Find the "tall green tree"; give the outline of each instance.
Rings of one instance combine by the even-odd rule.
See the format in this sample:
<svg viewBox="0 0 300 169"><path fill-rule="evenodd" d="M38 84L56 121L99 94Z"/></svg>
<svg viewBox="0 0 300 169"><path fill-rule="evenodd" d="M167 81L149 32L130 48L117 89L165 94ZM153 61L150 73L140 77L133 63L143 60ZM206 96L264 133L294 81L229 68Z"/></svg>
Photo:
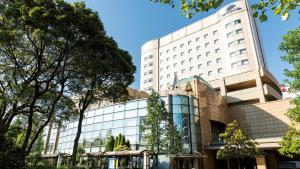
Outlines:
<svg viewBox="0 0 300 169"><path fill-rule="evenodd" d="M291 0L287 1L283 0L262 0L255 3L257 4L252 5L252 9L254 10L254 16L259 18L262 21L266 21L267 19L266 11L271 10L273 11L274 15L281 15L283 20L288 19L291 10L296 9L297 6L300 6L300 4L299 0ZM194 15L198 13L204 12L208 12L209 10L218 8L224 1L225 0L152 0L150 1L158 2L172 6L173 8L176 6L180 6L181 12L182 10L182 15L186 15L187 18L191 18Z"/></svg>
<svg viewBox="0 0 300 169"><path fill-rule="evenodd" d="M259 155L261 155L261 153L257 147L256 148L257 143L249 138L239 127L237 121L233 121L226 126L225 132L220 134L220 138L224 143L224 148L219 149L217 152L217 159L226 159L227 161L228 169L230 168L229 160L232 159L237 159L238 161L238 168L240 169L241 167L240 160L246 158L254 158Z"/></svg>
<svg viewBox="0 0 300 169"><path fill-rule="evenodd" d="M294 30L287 31L287 34L283 36L283 39L279 47L280 50L286 54L282 56L282 60L288 62L293 68L289 70L285 68L285 75L289 78L286 81L290 87L289 92L296 93L300 91L300 27L298 27ZM295 127L296 125L300 123L300 96L298 96L292 100L293 108L289 109L286 115L292 120L292 124L289 130L283 138L280 143L281 147L279 150L280 154L293 158L298 158L299 160L300 154L300 129Z"/></svg>
<svg viewBox="0 0 300 169"><path fill-rule="evenodd" d="M164 137L166 137L166 132L165 125L168 120L169 114L165 106L165 102L163 101L158 93L153 90L152 90L151 94L147 99L147 113L148 111L147 117L142 127L142 130L148 130L149 132L150 133L145 136L145 140L146 140L151 152L155 157L155 165L156 169L158 168L158 155L165 151L166 149Z"/></svg>
<svg viewBox="0 0 300 169"><path fill-rule="evenodd" d="M113 136L112 135L108 137L110 138L108 138L106 143L105 146L105 152L109 151L113 151L113 150L115 146L115 142L116 142Z"/></svg>

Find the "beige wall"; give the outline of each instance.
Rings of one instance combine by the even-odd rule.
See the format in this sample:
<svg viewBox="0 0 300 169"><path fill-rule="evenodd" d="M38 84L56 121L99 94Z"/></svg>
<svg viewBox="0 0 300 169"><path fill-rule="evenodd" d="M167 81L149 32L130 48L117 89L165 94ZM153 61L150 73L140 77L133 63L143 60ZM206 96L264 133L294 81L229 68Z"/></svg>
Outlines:
<svg viewBox="0 0 300 169"><path fill-rule="evenodd" d="M255 139L259 138L282 137L288 129L290 122L289 118L285 114L292 106L290 103L291 100L277 100L277 101L248 105L233 107L229 107L229 119L238 121L242 129L251 137Z"/></svg>

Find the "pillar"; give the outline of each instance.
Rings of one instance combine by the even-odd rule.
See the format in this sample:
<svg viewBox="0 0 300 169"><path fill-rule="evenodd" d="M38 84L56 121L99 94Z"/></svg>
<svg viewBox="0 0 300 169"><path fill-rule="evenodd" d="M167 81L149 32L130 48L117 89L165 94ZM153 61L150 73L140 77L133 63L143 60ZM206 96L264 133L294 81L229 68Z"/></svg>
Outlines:
<svg viewBox="0 0 300 169"><path fill-rule="evenodd" d="M144 151L143 156L143 169L149 169L150 168L150 164L149 155L147 151Z"/></svg>
<svg viewBox="0 0 300 169"><path fill-rule="evenodd" d="M48 146L50 138L52 126L52 121L50 121L48 127L48 129L45 142L44 147L44 149L43 154L47 154Z"/></svg>
<svg viewBox="0 0 300 169"><path fill-rule="evenodd" d="M261 157L256 157L257 169L267 169L267 165L265 156L259 156Z"/></svg>
<svg viewBox="0 0 300 169"><path fill-rule="evenodd" d="M263 85L260 74L260 70L257 70L257 72L255 76L256 81L257 91L259 91L259 102L261 103L265 103L266 101L266 99L264 93Z"/></svg>

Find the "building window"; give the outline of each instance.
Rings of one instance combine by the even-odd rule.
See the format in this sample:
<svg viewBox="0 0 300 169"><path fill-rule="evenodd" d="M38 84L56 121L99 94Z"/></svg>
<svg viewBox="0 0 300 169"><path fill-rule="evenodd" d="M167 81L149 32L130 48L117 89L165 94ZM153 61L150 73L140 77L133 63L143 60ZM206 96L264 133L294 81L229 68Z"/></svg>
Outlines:
<svg viewBox="0 0 300 169"><path fill-rule="evenodd" d="M188 45L190 45L192 41L188 41Z"/></svg>
<svg viewBox="0 0 300 169"><path fill-rule="evenodd" d="M205 47L208 47L209 45L208 41L206 44L205 42Z"/></svg>
<svg viewBox="0 0 300 169"><path fill-rule="evenodd" d="M237 29L236 32L236 34L240 34L243 33L243 29L241 28L242 29Z"/></svg>
<svg viewBox="0 0 300 169"><path fill-rule="evenodd" d="M184 46L184 44L180 44L180 48L183 48Z"/></svg>
<svg viewBox="0 0 300 169"><path fill-rule="evenodd" d="M227 23L225 26L226 29L230 27L241 23L241 21L242 20L238 19L232 22Z"/></svg>
<svg viewBox="0 0 300 169"><path fill-rule="evenodd" d="M193 69L193 67L191 67L190 66L189 71L192 71Z"/></svg>
<svg viewBox="0 0 300 169"><path fill-rule="evenodd" d="M168 50L167 48L166 53L169 53L169 49Z"/></svg>
<svg viewBox="0 0 300 169"><path fill-rule="evenodd" d="M199 76L202 77L203 75L203 73L200 73Z"/></svg>
<svg viewBox="0 0 300 169"><path fill-rule="evenodd" d="M144 60L145 62L147 59L147 57L145 57Z"/></svg>
<svg viewBox="0 0 300 169"><path fill-rule="evenodd" d="M246 43L245 42L244 38L243 37L242 39L240 39L238 40L238 44Z"/></svg>
<svg viewBox="0 0 300 169"><path fill-rule="evenodd" d="M228 47L236 46L236 45L240 44L245 43L245 42L244 38L243 38L236 40L228 43Z"/></svg>
<svg viewBox="0 0 300 169"><path fill-rule="evenodd" d="M221 58L217 58L216 61L216 63L220 63L221 62Z"/></svg>
<svg viewBox="0 0 300 169"><path fill-rule="evenodd" d="M198 64L198 69L201 69L202 68L202 64Z"/></svg>
<svg viewBox="0 0 300 169"><path fill-rule="evenodd" d="M201 55L197 55L197 59L200 59L201 57Z"/></svg>
<svg viewBox="0 0 300 169"><path fill-rule="evenodd" d="M246 49L245 48L240 50L240 54L245 54L246 53Z"/></svg>
<svg viewBox="0 0 300 169"><path fill-rule="evenodd" d="M169 65L165 68L169 69L171 67Z"/></svg>
<svg viewBox="0 0 300 169"><path fill-rule="evenodd" d="M173 51L174 51L178 48L175 47L173 47Z"/></svg>
<svg viewBox="0 0 300 169"><path fill-rule="evenodd" d="M147 68L147 64L146 65L145 63L144 68Z"/></svg>
<svg viewBox="0 0 300 169"><path fill-rule="evenodd" d="M153 74L153 70L151 70L150 69L149 74Z"/></svg>
<svg viewBox="0 0 300 169"><path fill-rule="evenodd" d="M184 73L185 71L185 69L183 69L182 68L181 73Z"/></svg>
<svg viewBox="0 0 300 169"><path fill-rule="evenodd" d="M196 41L197 43L200 39L198 36L196 39Z"/></svg>
<svg viewBox="0 0 300 169"><path fill-rule="evenodd" d="M160 80L164 79L163 78L163 76L160 76Z"/></svg>
<svg viewBox="0 0 300 169"><path fill-rule="evenodd" d="M210 66L211 65L211 61L208 61L207 64L207 66Z"/></svg>
<svg viewBox="0 0 300 169"><path fill-rule="evenodd" d="M160 68L160 71L163 71L163 68Z"/></svg>
<svg viewBox="0 0 300 169"><path fill-rule="evenodd" d="M197 51L200 50L200 46L197 46L196 49Z"/></svg>
<svg viewBox="0 0 300 169"><path fill-rule="evenodd" d="M208 76L211 76L213 72L212 71L208 71Z"/></svg>
<svg viewBox="0 0 300 169"><path fill-rule="evenodd" d="M163 52L160 52L160 56L164 55L163 54Z"/></svg>
<svg viewBox="0 0 300 169"><path fill-rule="evenodd" d="M175 63L173 64L174 68L177 66L177 63Z"/></svg>
<svg viewBox="0 0 300 169"><path fill-rule="evenodd" d="M167 74L167 78L170 78L170 74Z"/></svg>
<svg viewBox="0 0 300 169"><path fill-rule="evenodd" d="M220 39L215 39L214 42L214 44L218 44L219 40Z"/></svg>
<svg viewBox="0 0 300 169"><path fill-rule="evenodd" d="M163 62L163 60L160 60L161 65Z"/></svg>
<svg viewBox="0 0 300 169"><path fill-rule="evenodd" d="M248 65L249 63L248 59L244 59L246 60L242 60L241 63L242 67L244 65Z"/></svg>
<svg viewBox="0 0 300 169"><path fill-rule="evenodd" d="M189 55L192 51L192 49L189 49L188 52Z"/></svg>
<svg viewBox="0 0 300 169"><path fill-rule="evenodd" d="M204 37L205 40L208 36L208 34L205 34Z"/></svg>
<svg viewBox="0 0 300 169"><path fill-rule="evenodd" d="M184 63L184 59L182 62L181 60L181 65L185 64Z"/></svg>
<svg viewBox="0 0 300 169"><path fill-rule="evenodd" d="M152 66L153 64L153 62L151 62L150 61L149 66Z"/></svg>
<svg viewBox="0 0 300 169"><path fill-rule="evenodd" d="M231 68L235 68L238 67L238 62L234 62L231 64Z"/></svg>
<svg viewBox="0 0 300 169"><path fill-rule="evenodd" d="M211 52L207 51L209 52L206 52L206 57L210 56Z"/></svg>
<svg viewBox="0 0 300 169"><path fill-rule="evenodd" d="M222 67L221 69L220 67L218 70L218 73L222 73L223 71Z"/></svg>
<svg viewBox="0 0 300 169"><path fill-rule="evenodd" d="M232 32L234 31L227 33L226 37L227 35L227 39L228 38L232 36L233 36L234 33Z"/></svg>
<svg viewBox="0 0 300 169"><path fill-rule="evenodd" d="M184 56L184 52L180 52L182 53L179 55Z"/></svg>
<svg viewBox="0 0 300 169"><path fill-rule="evenodd" d="M177 58L176 57L176 55L173 55L173 59Z"/></svg>
<svg viewBox="0 0 300 169"><path fill-rule="evenodd" d="M213 30L213 35L217 35L218 31L216 29L214 32Z"/></svg>
<svg viewBox="0 0 300 169"><path fill-rule="evenodd" d="M189 62L192 62L192 58L189 58Z"/></svg>
<svg viewBox="0 0 300 169"><path fill-rule="evenodd" d="M165 60L169 61L170 57L166 57L168 58Z"/></svg>
<svg viewBox="0 0 300 169"><path fill-rule="evenodd" d="M147 72L144 72L144 75L147 75Z"/></svg>
<svg viewBox="0 0 300 169"><path fill-rule="evenodd" d="M215 49L215 53L220 53L220 48L216 48L218 49Z"/></svg>

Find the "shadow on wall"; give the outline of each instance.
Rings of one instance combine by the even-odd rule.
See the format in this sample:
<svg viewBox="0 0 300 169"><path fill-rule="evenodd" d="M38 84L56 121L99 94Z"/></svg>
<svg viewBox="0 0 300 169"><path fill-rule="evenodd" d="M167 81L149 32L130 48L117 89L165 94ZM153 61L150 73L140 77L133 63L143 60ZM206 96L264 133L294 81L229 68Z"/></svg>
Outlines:
<svg viewBox="0 0 300 169"><path fill-rule="evenodd" d="M285 114L292 105L290 104L290 100L279 100L270 102L262 103L252 104L237 106L232 106L228 108L229 116L229 121L236 120L238 121L241 127L250 137L254 139L263 138L278 137L282 137L287 131L289 127L290 121Z"/></svg>

